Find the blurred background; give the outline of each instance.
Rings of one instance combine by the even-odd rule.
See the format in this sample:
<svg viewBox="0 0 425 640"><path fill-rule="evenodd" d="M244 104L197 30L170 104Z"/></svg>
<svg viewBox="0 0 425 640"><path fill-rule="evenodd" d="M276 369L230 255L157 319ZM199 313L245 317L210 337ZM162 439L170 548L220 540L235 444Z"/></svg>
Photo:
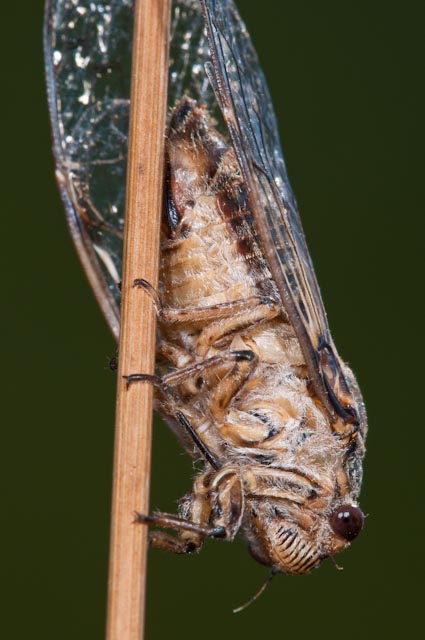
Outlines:
<svg viewBox="0 0 425 640"><path fill-rule="evenodd" d="M277 577L263 597L244 613L234 616L231 609L249 599L268 573L248 556L242 539L232 544L211 541L198 557L174 557L153 549L149 557L147 639L198 638L317 637L353 639L376 632L390 639L422 627L424 515L422 477L424 448L423 385L423 170L424 166L423 135L423 32L425 5L422 0L368 2L239 0L238 4L257 47L274 98L286 159L338 350L356 371L367 404L370 428L361 505L368 516L363 534L338 560L345 570L338 573L329 561L307 577ZM2 383L1 546L1 636L12 640L26 638L96 640L104 637L114 414L115 379L107 364L116 347L86 282L70 240L54 178L43 72L41 36L43 0L9 4L3 16L1 126L1 196L3 239ZM191 487L192 466L166 428L158 421L155 427L151 507L174 511L177 499Z"/></svg>

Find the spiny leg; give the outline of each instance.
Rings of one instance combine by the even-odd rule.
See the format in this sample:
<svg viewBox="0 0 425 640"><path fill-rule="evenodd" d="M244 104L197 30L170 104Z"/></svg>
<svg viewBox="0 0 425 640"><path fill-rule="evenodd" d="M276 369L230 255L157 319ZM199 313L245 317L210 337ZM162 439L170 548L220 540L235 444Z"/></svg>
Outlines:
<svg viewBox="0 0 425 640"><path fill-rule="evenodd" d="M191 533L195 533L205 537L222 538L226 537L226 532L224 526L219 526L213 527L196 523L171 514L160 512L155 512L150 515L144 515L137 512L134 522L138 524L143 523L150 523L158 526L175 529L179 531L187 531Z"/></svg>
<svg viewBox="0 0 425 640"><path fill-rule="evenodd" d="M180 554L189 553L200 550L206 537L225 537L226 533L222 527L217 529L209 524L211 508L202 490L196 496L195 491L187 497L184 504L184 518L172 514L156 513L148 516L138 513L134 523L151 523L155 525L174 529L178 535L171 534L161 531L152 531L149 535L150 545Z"/></svg>
<svg viewBox="0 0 425 640"><path fill-rule="evenodd" d="M137 513L134 523L151 523L157 526L175 529L177 536L160 531L150 532L149 539L151 545L160 548L176 553L189 553L199 550L206 538L214 538L233 539L241 524L244 504L242 484L240 474L234 469L230 467L219 470L213 474L209 472L198 477L194 485L193 493L186 497L183 507L183 517L164 513L154 513L148 516Z"/></svg>

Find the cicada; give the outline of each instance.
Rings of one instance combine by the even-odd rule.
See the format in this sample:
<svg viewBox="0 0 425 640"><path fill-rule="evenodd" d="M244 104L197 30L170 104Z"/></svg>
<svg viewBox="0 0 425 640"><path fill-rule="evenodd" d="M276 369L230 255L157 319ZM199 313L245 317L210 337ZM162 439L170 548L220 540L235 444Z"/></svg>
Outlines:
<svg viewBox="0 0 425 640"><path fill-rule="evenodd" d="M151 544L177 553L197 552L209 536L231 540L241 531L253 557L277 573L305 574L344 548L361 532L364 517L358 505L366 429L365 408L353 373L340 358L333 343L316 278L285 167L269 91L248 33L232 0L177 0L173 4L166 155L159 291L143 280L136 281L142 295L150 295L158 313L157 376L148 378L143 372L129 372L129 383L150 379L155 385L156 405L190 456L202 462L191 492L181 500L179 514L138 515L138 521L158 525L150 534ZM125 171L127 141L132 0L51 0L47 3L45 41L47 74L58 180L71 232L91 284L114 335L118 337Z"/></svg>

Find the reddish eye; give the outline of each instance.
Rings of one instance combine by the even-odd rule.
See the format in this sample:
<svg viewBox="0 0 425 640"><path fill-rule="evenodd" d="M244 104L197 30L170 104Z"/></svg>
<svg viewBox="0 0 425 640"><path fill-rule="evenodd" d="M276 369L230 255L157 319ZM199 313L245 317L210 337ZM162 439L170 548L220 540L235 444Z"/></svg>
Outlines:
<svg viewBox="0 0 425 640"><path fill-rule="evenodd" d="M364 515L359 507L351 505L341 505L332 515L330 519L330 523L333 530L337 535L348 541L351 541L358 536L363 527L364 519Z"/></svg>

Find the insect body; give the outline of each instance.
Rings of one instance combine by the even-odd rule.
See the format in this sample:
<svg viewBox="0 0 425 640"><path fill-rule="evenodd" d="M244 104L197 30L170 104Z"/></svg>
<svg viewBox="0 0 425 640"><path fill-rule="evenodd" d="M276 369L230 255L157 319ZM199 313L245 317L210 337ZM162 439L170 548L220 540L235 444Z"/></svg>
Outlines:
<svg viewBox="0 0 425 640"><path fill-rule="evenodd" d="M360 532L364 519L358 503L366 426L364 407L354 376L339 357L332 339L284 162L270 95L253 46L232 0L175 0L173 7L169 101L172 108L167 133L167 162L159 292L154 292L146 281L137 282L151 294L158 310L158 379L129 371L129 381L149 378L155 383L157 406L190 455L204 461L203 471L196 477L192 492L181 501L180 515L156 514L137 519L175 529L177 536L158 530L151 531L152 544L181 554L198 550L208 536L231 539L241 530L255 559L273 568L274 572L305 573L348 545ZM88 1L47 0L45 37L46 63L58 178L70 228L83 264L114 335L119 329L119 283L122 258L122 239L129 84L129 35L132 24L132 0Z"/></svg>
<svg viewBox="0 0 425 640"><path fill-rule="evenodd" d="M231 539L242 528L254 558L278 571L301 574L312 569L324 558L344 548L361 530L364 518L356 502L358 487L349 476L349 468L364 453L358 430L343 438L334 433L329 417L312 392L301 346L284 308L259 244L246 190L234 152L214 128L206 108L185 97L176 106L171 116L167 146L169 166L168 194L161 249L159 364L164 374L157 404L191 455L200 456L184 427L192 428L204 454L205 471L196 478L192 492L182 501L181 520L159 514L151 520L180 529L178 538L158 531L150 535L153 545L181 553L198 550L208 534Z"/></svg>

